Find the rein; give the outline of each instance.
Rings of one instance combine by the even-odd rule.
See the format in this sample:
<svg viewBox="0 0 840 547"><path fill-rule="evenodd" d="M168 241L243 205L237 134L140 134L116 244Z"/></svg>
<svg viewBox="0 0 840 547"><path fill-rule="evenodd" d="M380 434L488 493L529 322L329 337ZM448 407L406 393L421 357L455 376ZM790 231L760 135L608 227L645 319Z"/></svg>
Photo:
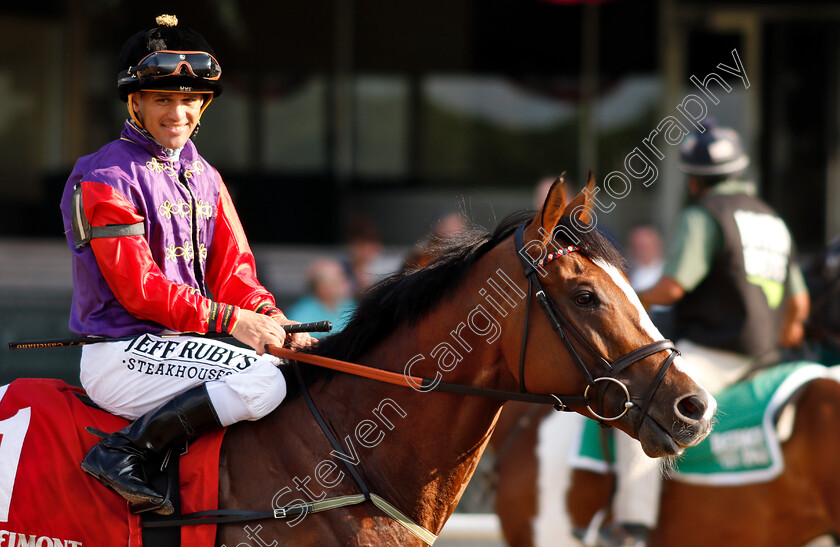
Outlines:
<svg viewBox="0 0 840 547"><path fill-rule="evenodd" d="M505 400L513 400L532 403L553 404L557 410L570 411L569 405L587 405L588 398L582 397L564 397L565 401L554 395L546 395L498 390L436 381L421 377L407 375L375 368L371 366L348 362L307 353L302 353L274 345L267 345L268 352L277 357L293 361L301 362L403 387L409 387L419 391L436 391L466 395L470 395Z"/></svg>

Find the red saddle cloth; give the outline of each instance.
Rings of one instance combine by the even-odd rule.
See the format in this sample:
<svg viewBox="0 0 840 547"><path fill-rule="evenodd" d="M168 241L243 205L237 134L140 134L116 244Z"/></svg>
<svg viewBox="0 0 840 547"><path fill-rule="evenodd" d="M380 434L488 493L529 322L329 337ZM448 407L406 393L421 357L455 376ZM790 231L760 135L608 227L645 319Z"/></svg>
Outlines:
<svg viewBox="0 0 840 547"><path fill-rule="evenodd" d="M85 454L99 439L84 429L89 426L109 433L123 428L128 421L87 405L77 396L82 390L55 379L20 379L0 388L0 545L42 545L72 547L116 545L142 546L140 517L130 513L127 501L81 470L80 463ZM191 444L188 453L181 457L180 472L182 513L218 509L218 475L219 453L224 430L201 437ZM184 526L181 531L181 545L200 547L214 545L216 529L214 525Z"/></svg>

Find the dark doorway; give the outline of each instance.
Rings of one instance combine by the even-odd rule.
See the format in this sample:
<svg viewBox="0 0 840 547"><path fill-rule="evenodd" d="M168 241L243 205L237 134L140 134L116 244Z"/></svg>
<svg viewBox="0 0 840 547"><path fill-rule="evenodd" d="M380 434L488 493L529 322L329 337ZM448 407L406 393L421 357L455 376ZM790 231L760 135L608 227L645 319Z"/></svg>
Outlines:
<svg viewBox="0 0 840 547"><path fill-rule="evenodd" d="M836 22L810 22L776 22L767 24L764 31L763 123L762 154L763 193L789 225L801 251L809 252L822 248L825 241L826 223L826 201L830 153L836 148L837 130L836 98L838 91L837 50L840 25Z"/></svg>

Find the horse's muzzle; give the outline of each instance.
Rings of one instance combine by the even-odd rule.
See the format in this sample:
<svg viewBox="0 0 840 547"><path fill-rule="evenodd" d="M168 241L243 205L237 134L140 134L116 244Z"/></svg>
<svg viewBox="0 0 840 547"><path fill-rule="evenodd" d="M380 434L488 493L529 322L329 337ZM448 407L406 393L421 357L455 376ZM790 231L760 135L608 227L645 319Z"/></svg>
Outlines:
<svg viewBox="0 0 840 547"><path fill-rule="evenodd" d="M713 396L704 390L683 397L676 401L670 411L651 411L642 421L638 433L638 437L646 454L651 457L659 457L681 454L686 447L693 446L699 443L710 433L713 423L713 417L717 407L717 403Z"/></svg>

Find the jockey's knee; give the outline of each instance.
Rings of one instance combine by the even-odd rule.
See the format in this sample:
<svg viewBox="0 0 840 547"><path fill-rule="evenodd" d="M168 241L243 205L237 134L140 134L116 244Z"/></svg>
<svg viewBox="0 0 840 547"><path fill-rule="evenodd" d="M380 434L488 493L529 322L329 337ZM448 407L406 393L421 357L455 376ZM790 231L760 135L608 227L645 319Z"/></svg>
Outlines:
<svg viewBox="0 0 840 547"><path fill-rule="evenodd" d="M207 383L208 393L222 425L227 426L243 420L257 420L272 412L284 400L286 393L286 384L283 375L269 358L259 358L251 367L244 371Z"/></svg>

